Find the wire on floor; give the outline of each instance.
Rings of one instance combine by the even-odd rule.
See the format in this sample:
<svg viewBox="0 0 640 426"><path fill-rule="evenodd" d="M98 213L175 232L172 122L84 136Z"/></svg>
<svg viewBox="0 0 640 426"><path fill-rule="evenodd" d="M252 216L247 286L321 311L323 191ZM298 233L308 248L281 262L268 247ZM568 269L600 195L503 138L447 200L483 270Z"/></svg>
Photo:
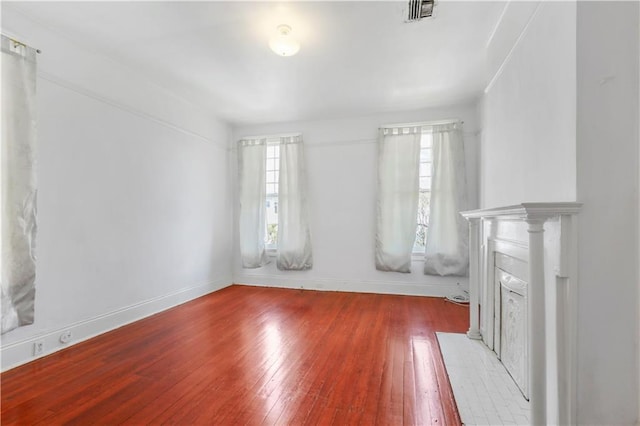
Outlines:
<svg viewBox="0 0 640 426"><path fill-rule="evenodd" d="M468 306L469 304L469 293L467 290L460 288L460 283L458 283L459 290L461 290L461 293L454 294L444 297L445 301L461 306Z"/></svg>

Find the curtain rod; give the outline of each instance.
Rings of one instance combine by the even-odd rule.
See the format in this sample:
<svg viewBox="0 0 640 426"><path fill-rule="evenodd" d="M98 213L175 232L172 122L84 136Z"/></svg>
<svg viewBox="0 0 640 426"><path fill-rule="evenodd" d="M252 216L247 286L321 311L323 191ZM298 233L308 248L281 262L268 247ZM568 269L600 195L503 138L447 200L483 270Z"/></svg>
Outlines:
<svg viewBox="0 0 640 426"><path fill-rule="evenodd" d="M248 139L271 139L283 137L287 137L300 136L303 134L300 132L295 132L293 133L283 133L267 135L266 135L244 136L239 138L239 140Z"/></svg>
<svg viewBox="0 0 640 426"><path fill-rule="evenodd" d="M1 34L10 40L12 42L18 45L23 46L26 48L30 48L34 49L37 54L41 54L41 50L28 45L27 44L16 39L7 35L3 34Z"/></svg>
<svg viewBox="0 0 640 426"><path fill-rule="evenodd" d="M406 123L400 123L384 124L379 127L382 128L406 127L409 127L427 126L434 125L453 124L457 123L464 124L463 120L455 119L449 119L447 120L429 121Z"/></svg>

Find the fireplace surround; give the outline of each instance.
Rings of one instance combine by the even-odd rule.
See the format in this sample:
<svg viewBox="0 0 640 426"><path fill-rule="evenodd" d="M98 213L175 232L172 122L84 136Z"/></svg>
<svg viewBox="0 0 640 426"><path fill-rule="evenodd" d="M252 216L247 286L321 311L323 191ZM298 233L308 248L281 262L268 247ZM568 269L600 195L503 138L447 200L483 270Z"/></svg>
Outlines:
<svg viewBox="0 0 640 426"><path fill-rule="evenodd" d="M576 267L577 259L576 217L582 204L573 202L535 202L497 208L476 210L461 213L469 222L470 267L469 271L470 313L470 328L467 334L469 338L480 339L497 354L525 396L530 400L532 424L575 424L576 390L576 327L577 309L576 305L578 288Z"/></svg>

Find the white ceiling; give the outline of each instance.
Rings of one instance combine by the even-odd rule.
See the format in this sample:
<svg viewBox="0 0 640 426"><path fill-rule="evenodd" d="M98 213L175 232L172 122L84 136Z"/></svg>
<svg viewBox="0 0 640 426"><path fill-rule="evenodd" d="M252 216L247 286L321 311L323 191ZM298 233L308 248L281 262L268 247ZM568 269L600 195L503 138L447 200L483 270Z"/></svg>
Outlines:
<svg viewBox="0 0 640 426"><path fill-rule="evenodd" d="M215 115L232 123L241 124L360 115L391 110L401 110L451 104L477 97L485 83L485 51L487 42L504 6L503 2L458 2L439 0L433 18L411 23L404 23L406 2L94 2L24 2L14 6L25 14L136 69L145 77L212 111ZM276 56L268 47L269 38L280 23L289 24L302 46L297 56L285 58Z"/></svg>

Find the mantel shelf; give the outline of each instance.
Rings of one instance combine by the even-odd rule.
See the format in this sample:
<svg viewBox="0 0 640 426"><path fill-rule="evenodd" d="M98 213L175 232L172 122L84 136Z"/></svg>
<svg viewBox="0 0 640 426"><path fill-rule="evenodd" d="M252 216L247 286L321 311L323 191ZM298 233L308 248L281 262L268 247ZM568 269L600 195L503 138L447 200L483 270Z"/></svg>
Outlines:
<svg viewBox="0 0 640 426"><path fill-rule="evenodd" d="M494 208L482 209L461 212L460 214L467 219L495 218L510 219L514 218L524 220L533 218L544 219L564 215L573 215L578 214L583 203L575 202L530 202L514 205Z"/></svg>

